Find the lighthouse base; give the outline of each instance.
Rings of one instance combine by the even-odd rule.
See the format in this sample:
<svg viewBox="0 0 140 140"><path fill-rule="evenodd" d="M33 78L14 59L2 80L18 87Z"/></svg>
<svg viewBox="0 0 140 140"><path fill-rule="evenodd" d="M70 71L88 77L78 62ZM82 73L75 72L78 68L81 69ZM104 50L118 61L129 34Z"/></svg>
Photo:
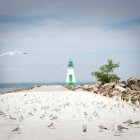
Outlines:
<svg viewBox="0 0 140 140"><path fill-rule="evenodd" d="M76 86L77 85L76 82L67 82L66 81L65 86Z"/></svg>

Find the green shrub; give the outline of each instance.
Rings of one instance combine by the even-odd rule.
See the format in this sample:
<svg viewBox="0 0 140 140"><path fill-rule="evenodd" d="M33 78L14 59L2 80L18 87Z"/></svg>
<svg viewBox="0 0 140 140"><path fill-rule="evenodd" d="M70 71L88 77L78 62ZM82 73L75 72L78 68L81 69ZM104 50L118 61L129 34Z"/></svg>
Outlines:
<svg viewBox="0 0 140 140"><path fill-rule="evenodd" d="M107 64L102 65L99 69L99 71L92 72L91 75L96 77L98 81L99 81L103 84L111 82L115 82L119 80L120 80L120 76L119 78L116 74L113 74L114 69L118 68L119 67L119 63L113 63L112 59L109 59Z"/></svg>

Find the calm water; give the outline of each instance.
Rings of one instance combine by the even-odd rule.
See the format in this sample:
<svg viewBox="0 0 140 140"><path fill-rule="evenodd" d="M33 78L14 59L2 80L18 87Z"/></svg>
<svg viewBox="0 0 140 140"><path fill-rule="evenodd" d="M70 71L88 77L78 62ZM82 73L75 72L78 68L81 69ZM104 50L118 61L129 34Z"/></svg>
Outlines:
<svg viewBox="0 0 140 140"><path fill-rule="evenodd" d="M51 84L49 83L50 84L42 83L15 83L17 84L13 83L8 83L10 84L0 84L0 93L2 93L15 90L18 89L30 88L36 86L49 85L54 84L56 83L51 83Z"/></svg>
<svg viewBox="0 0 140 140"><path fill-rule="evenodd" d="M0 93L3 93L12 91L18 89L30 88L36 86L51 85L62 85L65 83L15 83L17 84L13 83L8 83L10 84L0 84ZM91 83L85 82L87 83L78 83L81 85L89 85L94 84L96 83Z"/></svg>

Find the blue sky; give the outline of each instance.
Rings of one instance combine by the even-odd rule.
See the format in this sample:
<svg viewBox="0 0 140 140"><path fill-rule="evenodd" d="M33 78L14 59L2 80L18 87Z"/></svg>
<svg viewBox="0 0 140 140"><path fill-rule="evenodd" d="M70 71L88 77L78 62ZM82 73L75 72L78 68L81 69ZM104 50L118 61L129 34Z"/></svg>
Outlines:
<svg viewBox="0 0 140 140"><path fill-rule="evenodd" d="M0 57L0 83L37 82L66 82L67 63L70 58L75 62L75 72L77 81L82 82L94 82L96 79L89 74L93 71L98 70L99 66L106 63L107 59L112 59L116 62L120 62L120 68L115 72L125 80L133 76L140 76L140 9L140 0L91 0L5 0L0 2L0 54L9 51L21 51L28 52L28 55L20 55Z"/></svg>

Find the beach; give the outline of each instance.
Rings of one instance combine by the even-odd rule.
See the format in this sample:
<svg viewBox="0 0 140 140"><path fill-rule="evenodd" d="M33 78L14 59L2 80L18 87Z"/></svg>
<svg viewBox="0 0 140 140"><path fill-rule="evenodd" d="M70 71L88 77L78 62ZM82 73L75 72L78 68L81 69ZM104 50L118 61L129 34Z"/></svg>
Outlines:
<svg viewBox="0 0 140 140"><path fill-rule="evenodd" d="M140 120L140 108L136 108L135 106L125 103L120 100L111 99L97 94L86 91L79 90L72 91L62 86L46 86L36 87L29 90L25 90L17 92L7 93L0 95L0 140L56 140L106 140L110 139L115 140L140 140L140 129L138 125L132 124L122 123L130 119L133 121ZM114 125L116 122L126 128L122 132L118 132L114 129ZM108 129L100 131L98 124L99 122ZM83 132L83 126L87 127L85 132ZM117 134L114 133L117 132Z"/></svg>

